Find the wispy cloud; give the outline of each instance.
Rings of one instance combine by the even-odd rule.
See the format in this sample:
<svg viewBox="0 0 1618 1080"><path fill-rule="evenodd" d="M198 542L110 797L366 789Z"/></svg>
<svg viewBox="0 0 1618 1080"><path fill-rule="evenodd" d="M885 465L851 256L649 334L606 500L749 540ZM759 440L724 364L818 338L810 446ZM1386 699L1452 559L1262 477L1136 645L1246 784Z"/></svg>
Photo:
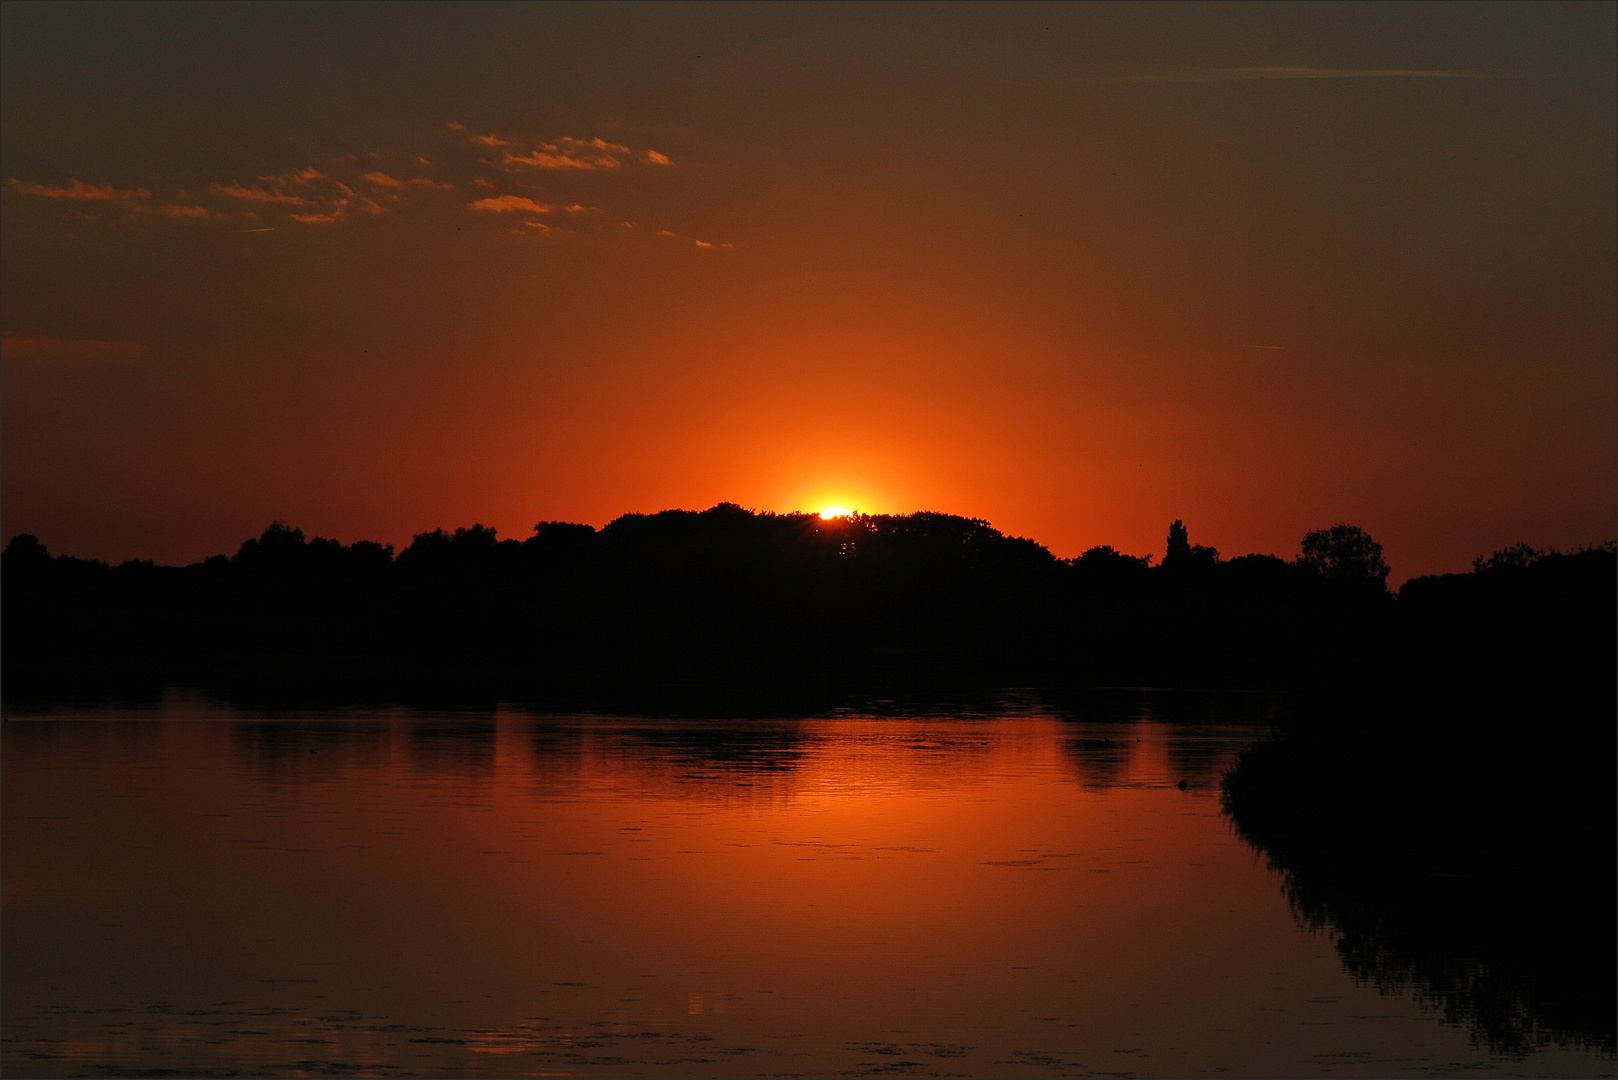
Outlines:
<svg viewBox="0 0 1618 1080"><path fill-rule="evenodd" d="M487 212L498 213L520 212L527 213L550 214L558 212L575 215L592 214L601 212L597 208L575 203L564 206L538 202L527 197L507 194L497 197L481 199L468 204L469 209Z"/></svg>
<svg viewBox="0 0 1618 1080"><path fill-rule="evenodd" d="M1193 83L1277 80L1340 80L1407 79L1458 80L1507 78L1511 76L1459 69L1362 68L1339 68L1304 66L1272 65L1268 66L1216 68L1108 77L1097 81L1118 84L1145 83Z"/></svg>
<svg viewBox="0 0 1618 1080"><path fill-rule="evenodd" d="M735 245L730 243L710 242L685 236L669 230L657 230L657 236L682 242L690 240L695 248L701 250L733 250ZM633 223L623 222L622 227L633 227Z"/></svg>
<svg viewBox="0 0 1618 1080"><path fill-rule="evenodd" d="M621 150L626 156L629 148L594 140L600 147L574 140L563 140L559 143L542 144L527 155L503 154L502 164L506 166L523 166L541 169L599 170L620 168L624 162L616 155L606 151Z"/></svg>
<svg viewBox="0 0 1618 1080"><path fill-rule="evenodd" d="M390 214L444 212L451 206L434 198L436 192L467 192L452 203L458 212L488 220L504 217L517 234L591 235L615 226L624 209L607 204L598 177L616 171L658 172L675 165L669 153L597 136L552 135L546 138L505 131L481 134L456 122L437 132L431 145L362 148L320 163L255 177L216 177L197 188L153 191L143 187L90 184L78 179L42 184L16 177L6 181L13 193L39 200L38 212L84 214L94 206L115 206L159 220L230 223L230 227L254 232L338 225L364 214ZM726 246L681 236L682 242L706 248Z"/></svg>
<svg viewBox="0 0 1618 1080"><path fill-rule="evenodd" d="M515 154L508 151L502 156L501 165L507 167L525 167L554 170L593 170L616 169L633 162L667 166L672 160L666 155L651 149L638 153L626 145L608 142L600 138L585 139L562 137L552 142L539 143L529 154Z"/></svg>
<svg viewBox="0 0 1618 1080"><path fill-rule="evenodd" d="M311 166L289 174L259 177L257 184L217 184L212 188L215 193L253 204L299 208L304 212L287 214L290 220L305 224L327 224L341 220L354 210L376 213L384 212L384 207L337 178Z"/></svg>
<svg viewBox="0 0 1618 1080"><path fill-rule="evenodd" d="M57 362L126 360L138 357L143 351L143 347L132 342L94 339L71 339L3 332L0 336L0 357L7 361Z"/></svg>
<svg viewBox="0 0 1618 1080"><path fill-rule="evenodd" d="M400 179L379 171L363 174L362 179L375 186L397 190L415 188L449 190L453 189L453 184L437 182L428 177L417 176Z"/></svg>
<svg viewBox="0 0 1618 1080"><path fill-rule="evenodd" d="M248 202L303 207L311 204L308 199L279 190L272 190L259 185L245 185L235 182L229 184L214 184L212 191L222 195Z"/></svg>
<svg viewBox="0 0 1618 1080"><path fill-rule="evenodd" d="M477 200L469 204L469 208L474 210L497 213L520 212L547 214L554 212L556 207L550 204L540 203L526 197L511 194Z"/></svg>
<svg viewBox="0 0 1618 1080"><path fill-rule="evenodd" d="M152 212L165 217L187 219L202 219L221 216L201 205L168 204L153 208L145 203L153 198L151 190L143 188L121 189L111 185L91 185L75 179L60 187L26 182L13 178L6 183L21 194L54 200L65 200L76 203L97 203L118 205L140 213Z"/></svg>
<svg viewBox="0 0 1618 1080"><path fill-rule="evenodd" d="M6 183L21 194L44 198L128 203L152 198L152 192L144 188L132 189L120 189L110 185L99 186L85 183L76 179L70 179L66 186L60 187L25 182L15 178L9 178Z"/></svg>

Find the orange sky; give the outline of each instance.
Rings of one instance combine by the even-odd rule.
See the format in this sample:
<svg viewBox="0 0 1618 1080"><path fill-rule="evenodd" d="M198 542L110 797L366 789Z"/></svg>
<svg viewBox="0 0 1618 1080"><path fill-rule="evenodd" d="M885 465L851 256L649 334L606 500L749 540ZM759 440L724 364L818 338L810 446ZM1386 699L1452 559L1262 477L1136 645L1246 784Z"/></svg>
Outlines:
<svg viewBox="0 0 1618 1080"><path fill-rule="evenodd" d="M734 502L763 509L939 510L977 516L1071 556L1096 543L1160 554L1168 520L1184 517L1196 543L1292 556L1305 530L1348 519L1384 542L1395 577L1452 569L1509 542L1572 546L1615 533L1615 6L1249 6L43 6L7 3L3 13L3 527L80 556L188 561L234 547L276 517L322 535L403 543L416 531L482 522L521 538L542 518L604 523L621 513Z"/></svg>

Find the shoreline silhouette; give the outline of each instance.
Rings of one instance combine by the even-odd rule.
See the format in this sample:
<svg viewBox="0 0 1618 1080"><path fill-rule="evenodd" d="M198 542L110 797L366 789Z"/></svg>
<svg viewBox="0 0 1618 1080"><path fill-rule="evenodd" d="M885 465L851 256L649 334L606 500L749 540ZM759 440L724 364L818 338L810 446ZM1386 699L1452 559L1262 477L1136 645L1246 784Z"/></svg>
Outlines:
<svg viewBox="0 0 1618 1080"><path fill-rule="evenodd" d="M1176 687L1280 693L1289 704L1222 778L1222 803L1240 835L1270 861L1300 923L1331 934L1348 972L1389 992L1413 993L1503 1055L1520 1055L1554 1040L1613 1052L1616 777L1614 543L1548 553L1519 544L1476 560L1471 572L1413 578L1391 593L1380 545L1348 523L1309 532L1293 560L1258 554L1225 559L1172 522L1162 563L1099 546L1067 561L979 520L938 513L837 517L761 514L723 503L706 511L626 515L603 528L544 521L521 543L482 526L418 534L406 549L312 538L278 521L236 551L181 568L54 556L33 535L14 536L3 551L6 699L151 699L169 682L189 682L268 702L372 698L593 701L670 714L757 716L826 708L841 696L879 688L948 697L995 686Z"/></svg>

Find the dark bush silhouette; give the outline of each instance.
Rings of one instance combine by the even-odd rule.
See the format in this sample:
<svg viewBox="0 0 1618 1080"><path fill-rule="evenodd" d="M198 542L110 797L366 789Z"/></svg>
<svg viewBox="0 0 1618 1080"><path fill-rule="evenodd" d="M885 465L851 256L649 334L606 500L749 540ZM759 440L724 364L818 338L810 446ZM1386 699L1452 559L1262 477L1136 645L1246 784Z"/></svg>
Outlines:
<svg viewBox="0 0 1618 1080"><path fill-rule="evenodd" d="M1522 569L1531 566L1545 555L1524 542L1519 542L1504 549L1497 550L1487 557L1479 557L1473 560L1473 570Z"/></svg>
<svg viewBox="0 0 1618 1080"><path fill-rule="evenodd" d="M1299 565L1329 580L1348 584L1383 588L1391 569L1384 560L1382 547L1361 528L1344 522L1325 529L1311 530L1303 539Z"/></svg>

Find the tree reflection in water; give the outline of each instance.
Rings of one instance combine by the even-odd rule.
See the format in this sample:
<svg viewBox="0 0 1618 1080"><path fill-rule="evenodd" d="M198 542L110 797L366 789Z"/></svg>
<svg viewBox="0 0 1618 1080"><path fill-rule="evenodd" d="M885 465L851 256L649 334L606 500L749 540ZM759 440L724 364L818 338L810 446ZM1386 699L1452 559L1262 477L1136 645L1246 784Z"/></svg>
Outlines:
<svg viewBox="0 0 1618 1080"><path fill-rule="evenodd" d="M1462 735L1425 741L1318 733L1259 743L1245 754L1224 780L1224 802L1239 835L1268 858L1300 923L1331 934L1347 972L1387 993L1409 994L1454 1024L1466 1025L1494 1053L1517 1056L1554 1042L1614 1053L1615 1003L1614 785L1610 749L1539 738Z"/></svg>

